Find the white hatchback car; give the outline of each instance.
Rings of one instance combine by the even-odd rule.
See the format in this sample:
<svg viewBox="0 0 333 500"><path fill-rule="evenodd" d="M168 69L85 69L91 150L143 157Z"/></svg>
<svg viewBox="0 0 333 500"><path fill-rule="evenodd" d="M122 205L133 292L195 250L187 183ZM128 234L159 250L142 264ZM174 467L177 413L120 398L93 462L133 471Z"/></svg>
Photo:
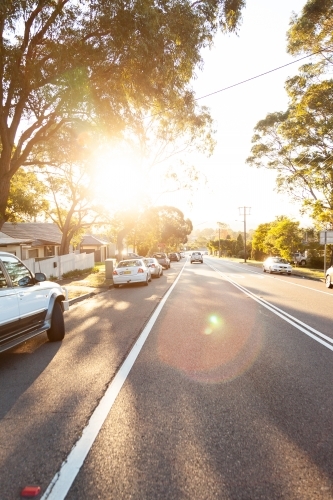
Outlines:
<svg viewBox="0 0 333 500"><path fill-rule="evenodd" d="M7 350L45 331L50 341L60 341L64 338L65 330L63 312L69 308L69 303L67 299L67 291L58 284L47 280L44 273L32 273L15 255L5 252L0 252L0 352Z"/></svg>
<svg viewBox="0 0 333 500"><path fill-rule="evenodd" d="M123 260L119 262L113 272L113 283L115 288L119 288L120 285L130 284L137 283L141 283L147 286L151 280L151 276L150 269L146 265L143 259L130 259L128 260Z"/></svg>
<svg viewBox="0 0 333 500"><path fill-rule="evenodd" d="M292 272L292 265L286 260L280 257L268 257L263 263L263 272L275 273L279 273L281 274L285 273L290 275Z"/></svg>

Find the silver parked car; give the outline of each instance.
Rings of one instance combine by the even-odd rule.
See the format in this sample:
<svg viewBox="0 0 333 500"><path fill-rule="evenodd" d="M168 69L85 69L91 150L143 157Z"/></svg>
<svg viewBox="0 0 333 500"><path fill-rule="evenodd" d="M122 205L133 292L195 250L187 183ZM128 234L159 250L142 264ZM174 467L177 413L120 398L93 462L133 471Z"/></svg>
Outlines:
<svg viewBox="0 0 333 500"><path fill-rule="evenodd" d="M285 273L290 275L292 272L292 265L286 260L280 257L268 257L263 263L263 272L275 273L279 273L281 274Z"/></svg>
<svg viewBox="0 0 333 500"><path fill-rule="evenodd" d="M150 257L144 259L145 264L149 267L151 274L152 277L155 277L160 278L163 274L163 269L162 265L158 262L156 258L152 258Z"/></svg>
<svg viewBox="0 0 333 500"><path fill-rule="evenodd" d="M130 259L128 260L124 260L119 262L115 268L113 272L113 279L114 287L118 289L120 285L126 284L141 283L144 285L148 286L148 282L151 281L151 273L149 267L145 264L144 259Z"/></svg>

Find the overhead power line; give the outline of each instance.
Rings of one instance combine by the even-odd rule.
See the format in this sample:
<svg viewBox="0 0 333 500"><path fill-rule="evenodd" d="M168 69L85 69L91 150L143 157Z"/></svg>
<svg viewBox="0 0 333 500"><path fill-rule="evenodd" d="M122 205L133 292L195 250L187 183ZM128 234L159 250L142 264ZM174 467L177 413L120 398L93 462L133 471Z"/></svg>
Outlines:
<svg viewBox="0 0 333 500"><path fill-rule="evenodd" d="M195 98L195 101L208 97L232 88L243 84L248 82L266 75L279 70L286 67L294 64L300 61L322 52L323 51L318 51L302 57L298 59L285 64L267 71L263 73L257 75L228 86L213 92L197 98Z"/></svg>

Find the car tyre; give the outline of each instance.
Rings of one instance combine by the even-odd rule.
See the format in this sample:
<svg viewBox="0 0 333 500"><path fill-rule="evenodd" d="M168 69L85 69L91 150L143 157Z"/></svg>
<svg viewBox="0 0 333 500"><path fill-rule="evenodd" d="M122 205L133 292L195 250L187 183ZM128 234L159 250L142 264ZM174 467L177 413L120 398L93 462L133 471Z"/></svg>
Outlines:
<svg viewBox="0 0 333 500"><path fill-rule="evenodd" d="M266 273L266 269L264 268L263 267L263 272Z"/></svg>
<svg viewBox="0 0 333 500"><path fill-rule="evenodd" d="M65 327L63 313L61 305L59 302L55 302L52 313L51 322L51 326L49 330L47 330L47 334L49 341L54 342L63 340L65 333Z"/></svg>
<svg viewBox="0 0 333 500"><path fill-rule="evenodd" d="M119 288L120 285L118 284L114 284L114 288Z"/></svg>
<svg viewBox="0 0 333 500"><path fill-rule="evenodd" d="M269 268L269 274L272 274L272 270L273 269Z"/></svg>
<svg viewBox="0 0 333 500"><path fill-rule="evenodd" d="M145 282L143 284L144 286L148 286L149 280L148 275L147 278Z"/></svg>
<svg viewBox="0 0 333 500"><path fill-rule="evenodd" d="M326 277L325 283L327 288L331 289L332 287L333 289L333 285L332 284L330 275L328 274Z"/></svg>

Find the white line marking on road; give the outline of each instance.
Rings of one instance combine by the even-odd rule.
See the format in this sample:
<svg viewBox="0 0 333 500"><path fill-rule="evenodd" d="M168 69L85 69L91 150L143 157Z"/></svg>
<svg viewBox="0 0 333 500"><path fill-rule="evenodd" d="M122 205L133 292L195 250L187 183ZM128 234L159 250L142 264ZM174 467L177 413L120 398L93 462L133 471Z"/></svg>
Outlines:
<svg viewBox="0 0 333 500"><path fill-rule="evenodd" d="M159 304L125 360L106 391L103 397L91 416L87 425L84 429L80 438L74 445L68 456L64 461L40 500L64 500L96 438L114 403L150 332L167 300L178 282L186 264L186 261L178 276Z"/></svg>
<svg viewBox="0 0 333 500"><path fill-rule="evenodd" d="M266 273L264 274L260 273L257 271L250 269L246 269L249 273L261 276L261 278L271 279L275 279L291 285L296 286L320 293L324 294L329 295L333 297L332 293L320 290L303 285L298 284L290 281L285 280L281 280L283 279L277 277L277 275L271 275ZM223 264L225 264L238 267L240 265L229 262L223 262ZM242 267L243 272L244 271L244 267ZM293 275L290 276L293 277Z"/></svg>
<svg viewBox="0 0 333 500"><path fill-rule="evenodd" d="M278 316L282 319L329 349L333 352L333 346L328 344L326 341L333 344L333 339L329 337L308 325L299 320L288 313L259 297L255 294L241 285L240 285L227 276L226 274L220 271L213 266L210 265L210 267L223 277L225 279L245 294ZM321 338L326 339L321 341Z"/></svg>

